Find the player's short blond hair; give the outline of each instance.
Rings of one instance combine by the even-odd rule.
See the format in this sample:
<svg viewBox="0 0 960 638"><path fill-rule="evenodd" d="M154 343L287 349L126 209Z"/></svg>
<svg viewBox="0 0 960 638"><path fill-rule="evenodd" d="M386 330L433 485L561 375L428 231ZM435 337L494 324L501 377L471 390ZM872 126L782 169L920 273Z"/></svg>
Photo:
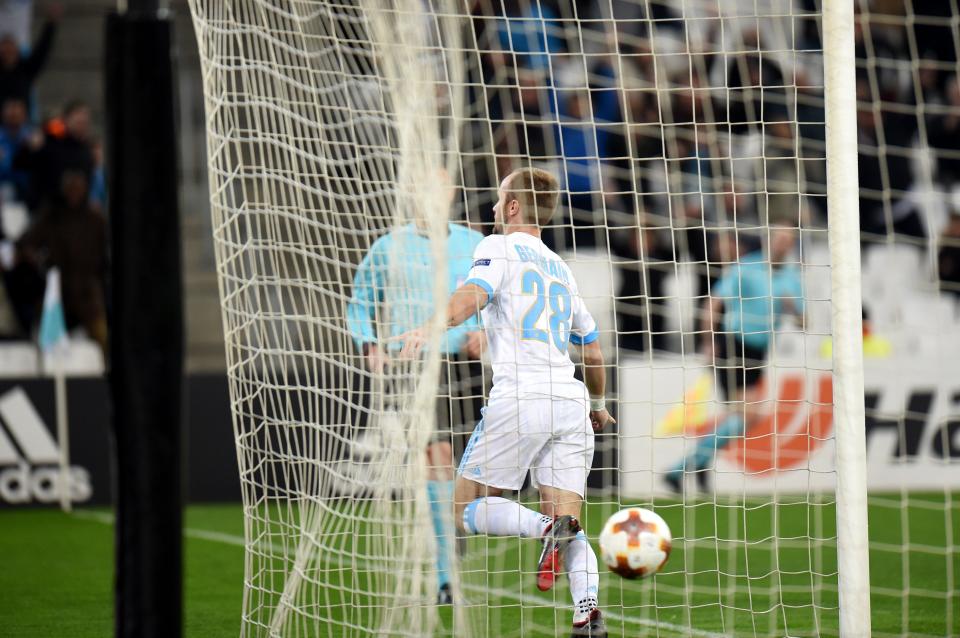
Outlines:
<svg viewBox="0 0 960 638"><path fill-rule="evenodd" d="M559 181L548 171L537 168L522 168L511 173L505 192L507 204L514 199L520 203L526 224L536 222L538 226L544 226L549 223L556 211L558 204L560 192Z"/></svg>

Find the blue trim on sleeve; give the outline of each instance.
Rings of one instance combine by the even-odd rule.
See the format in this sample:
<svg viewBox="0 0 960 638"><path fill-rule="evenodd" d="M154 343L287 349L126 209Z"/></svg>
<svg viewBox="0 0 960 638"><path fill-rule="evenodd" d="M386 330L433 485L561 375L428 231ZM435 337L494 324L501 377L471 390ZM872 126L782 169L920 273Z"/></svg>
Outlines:
<svg viewBox="0 0 960 638"><path fill-rule="evenodd" d="M593 331L582 337L575 334L571 334L570 339L571 343L580 346L589 344L595 342L599 337L599 333L597 329L594 329Z"/></svg>
<svg viewBox="0 0 960 638"><path fill-rule="evenodd" d="M464 282L464 285L469 284L473 284L478 286L485 290L488 295L488 304L490 300L491 301L494 294L494 291L490 284L484 280L477 278L471 278Z"/></svg>

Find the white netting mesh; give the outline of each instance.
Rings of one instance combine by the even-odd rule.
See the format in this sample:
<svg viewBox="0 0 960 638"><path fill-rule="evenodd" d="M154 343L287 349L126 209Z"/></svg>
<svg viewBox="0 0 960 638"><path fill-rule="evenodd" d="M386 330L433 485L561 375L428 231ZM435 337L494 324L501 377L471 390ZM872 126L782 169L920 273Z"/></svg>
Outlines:
<svg viewBox="0 0 960 638"><path fill-rule="evenodd" d="M565 587L543 595L534 588L536 542L479 537L468 540L453 578L456 606L433 607L436 578L423 449L436 428L457 430L452 411L435 423L433 399L479 394L484 376L456 390L440 356L394 365L386 376L371 370L347 314L376 241L414 224L427 249L393 243L372 305L374 338L382 344L406 327L430 321L434 346L444 333L435 309L448 293L448 218L490 232L497 184L512 169L537 165L562 178L562 209L543 237L569 264L599 328L620 426L599 437L582 522L594 540L608 514L630 504L654 508L674 530L674 554L653 581L633 582L602 573L599 599L612 635L838 635L838 614L829 252L826 243L826 163L821 32L818 0L391 1L190 0L204 70L212 208L248 543L243 628L245 635L552 635L568 631L571 611ZM893 2L858 2L857 34L861 201L864 250L865 359L874 635L957 635L960 522L957 500L957 295L960 200L950 202L960 151L956 0ZM723 363L742 341L759 349L753 369L728 371ZM726 318L760 298L770 302L732 328ZM683 494L671 494L669 480L679 467ZM750 277L763 281L761 294L746 291ZM534 491L515 496L536 507Z"/></svg>
<svg viewBox="0 0 960 638"><path fill-rule="evenodd" d="M456 164L455 100L436 100L460 74L455 57L444 63L443 47L458 48L448 19L427 17L415 1L389 5L241 2L193 4L205 75L213 213L248 540L243 632L263 635L429 634L437 619L422 603L435 597L434 554L426 498L423 450L435 427L433 405L439 370L438 356L407 364L401 374L410 382L391 384L388 411L381 380L359 370L343 325L347 267L381 232L415 221L430 241L433 261L445 262L449 188L438 176ZM388 433L379 454L344 464L359 429L375 425ZM445 276L440 271L422 282L442 299L447 294ZM411 283L391 271L386 286L398 290Z"/></svg>

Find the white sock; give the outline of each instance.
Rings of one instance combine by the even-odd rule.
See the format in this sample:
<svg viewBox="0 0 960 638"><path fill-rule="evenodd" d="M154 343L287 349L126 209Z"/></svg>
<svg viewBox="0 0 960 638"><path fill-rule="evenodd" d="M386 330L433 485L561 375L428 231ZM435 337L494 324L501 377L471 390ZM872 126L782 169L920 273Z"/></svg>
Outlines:
<svg viewBox="0 0 960 638"><path fill-rule="evenodd" d="M500 497L487 497L477 499L468 504L463 513L463 522L465 530L473 534L484 534L496 536L516 536L532 538L540 538L546 526L551 523L552 519L510 500Z"/></svg>
<svg viewBox="0 0 960 638"><path fill-rule="evenodd" d="M583 531L580 531L567 547L564 567L568 574L570 589L574 605L578 604L591 597L595 602L598 598L599 578L598 561L593 549L587 540Z"/></svg>

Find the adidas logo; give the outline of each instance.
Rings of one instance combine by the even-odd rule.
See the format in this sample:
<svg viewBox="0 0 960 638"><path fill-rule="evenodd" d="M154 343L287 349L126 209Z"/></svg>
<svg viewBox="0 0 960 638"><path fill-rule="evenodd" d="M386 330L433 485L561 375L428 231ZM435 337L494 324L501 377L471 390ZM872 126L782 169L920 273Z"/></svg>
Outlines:
<svg viewBox="0 0 960 638"><path fill-rule="evenodd" d="M17 504L59 502L62 473L59 465L60 451L50 432L23 389L18 386L0 396L0 503ZM83 467L73 466L69 468L70 482L70 501L77 503L89 500L93 494L89 473Z"/></svg>

